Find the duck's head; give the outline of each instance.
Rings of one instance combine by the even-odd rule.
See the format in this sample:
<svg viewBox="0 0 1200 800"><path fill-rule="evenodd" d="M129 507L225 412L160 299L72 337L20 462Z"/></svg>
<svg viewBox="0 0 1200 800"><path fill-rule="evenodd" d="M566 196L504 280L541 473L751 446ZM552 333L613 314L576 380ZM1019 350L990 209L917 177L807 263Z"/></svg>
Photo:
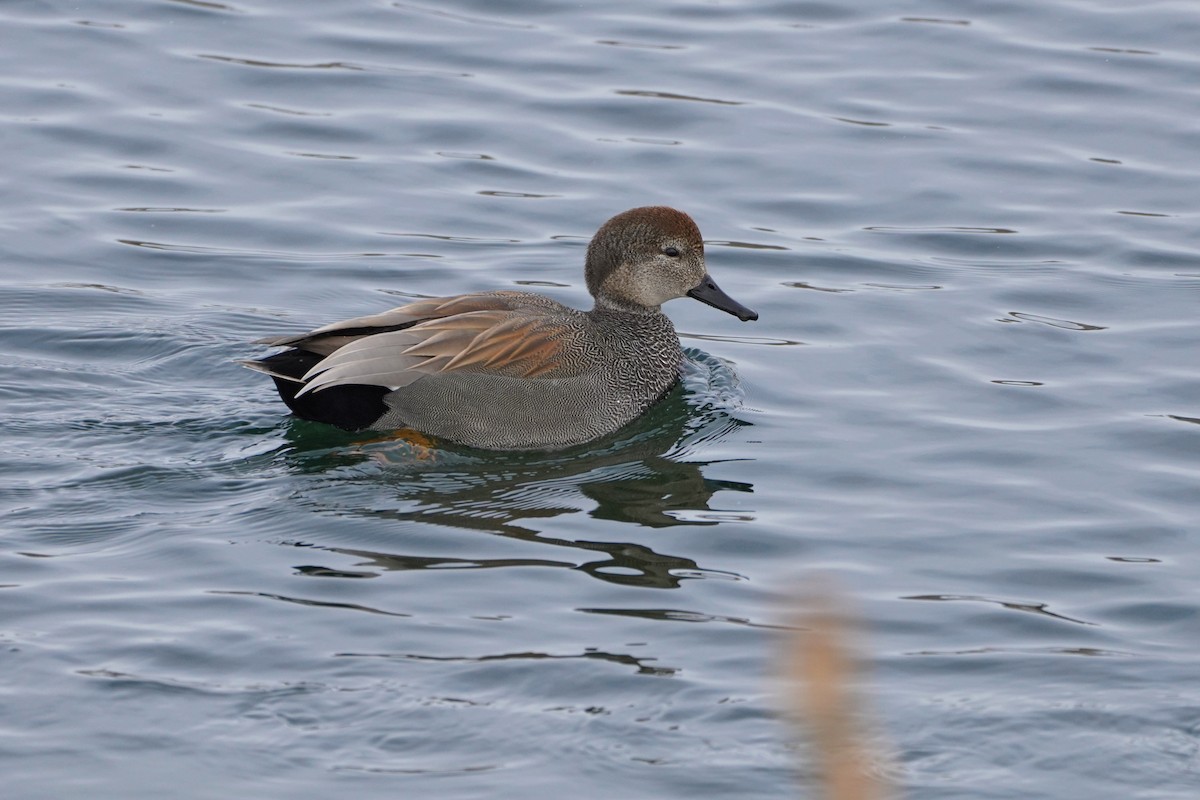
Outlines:
<svg viewBox="0 0 1200 800"><path fill-rule="evenodd" d="M756 320L759 316L724 293L708 275L705 263L703 241L696 223L686 214L664 205L631 209L612 217L596 233L588 246L585 273L588 288L598 305L627 309L656 309L668 300L688 296L734 315L743 321Z"/></svg>

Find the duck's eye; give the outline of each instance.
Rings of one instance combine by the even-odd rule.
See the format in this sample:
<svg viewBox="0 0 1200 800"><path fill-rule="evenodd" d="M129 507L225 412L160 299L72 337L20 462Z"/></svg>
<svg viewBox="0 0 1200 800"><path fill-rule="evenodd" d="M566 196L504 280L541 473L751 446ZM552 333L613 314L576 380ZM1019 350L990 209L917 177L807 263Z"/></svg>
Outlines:
<svg viewBox="0 0 1200 800"><path fill-rule="evenodd" d="M680 255L680 251L676 248L672 246L664 248L662 252L666 255L670 257L677 257Z"/></svg>

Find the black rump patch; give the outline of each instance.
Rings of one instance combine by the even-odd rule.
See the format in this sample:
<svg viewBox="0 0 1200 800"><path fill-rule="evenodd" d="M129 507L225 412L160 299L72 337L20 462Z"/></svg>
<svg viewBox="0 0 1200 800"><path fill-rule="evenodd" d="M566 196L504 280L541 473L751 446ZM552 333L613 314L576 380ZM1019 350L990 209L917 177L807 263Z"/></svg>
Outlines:
<svg viewBox="0 0 1200 800"><path fill-rule="evenodd" d="M302 349L295 348L258 360L275 372L294 377L294 381L272 376L281 398L296 416L310 420L334 425L348 431L355 431L367 428L388 410L382 398L391 391L386 387L370 385L340 385L296 396L303 386L298 380L324 357Z"/></svg>

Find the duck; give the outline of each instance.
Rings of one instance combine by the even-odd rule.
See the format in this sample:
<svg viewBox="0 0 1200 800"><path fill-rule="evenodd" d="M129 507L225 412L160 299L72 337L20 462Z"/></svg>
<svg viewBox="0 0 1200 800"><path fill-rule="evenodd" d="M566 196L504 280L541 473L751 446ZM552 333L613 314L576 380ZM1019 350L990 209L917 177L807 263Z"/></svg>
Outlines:
<svg viewBox="0 0 1200 800"><path fill-rule="evenodd" d="M606 221L588 243L584 268L586 286L595 304L586 312L533 292L497 290L422 299L383 312L337 322L304 333L269 337L254 342L286 350L240 364L272 377L281 398L295 416L352 431L410 431L474 448L511 451L560 449L597 440L633 421L666 395L678 381L684 357L676 329L660 307L667 301L687 296L746 321L758 320L758 314L727 295L708 274L700 231L690 215L668 206L649 206L627 210Z"/></svg>

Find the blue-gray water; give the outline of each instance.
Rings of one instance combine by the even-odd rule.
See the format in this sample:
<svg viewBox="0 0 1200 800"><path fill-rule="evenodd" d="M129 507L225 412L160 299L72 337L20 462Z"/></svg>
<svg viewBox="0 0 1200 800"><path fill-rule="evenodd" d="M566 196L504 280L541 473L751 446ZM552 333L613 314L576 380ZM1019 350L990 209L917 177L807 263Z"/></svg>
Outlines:
<svg viewBox="0 0 1200 800"><path fill-rule="evenodd" d="M1197 221L1200 6L1193 2L640 2L300 0L7 0L0 8L3 190L0 194L0 505L5 523L0 568L0 765L6 798L576 797L791 798L816 792L811 755L779 717L771 676L787 599L815 576L832 576L862 622L867 694L889 774L911 798L1193 798L1200 783L1200 228ZM586 239L613 212L654 202L678 206L698 219L715 279L762 316L752 325L683 299L667 306L695 361L685 390L614 439L558 455L424 453L290 419L267 381L232 362L261 352L250 340L384 309L407 297L524 286L585 306L581 266Z"/></svg>

